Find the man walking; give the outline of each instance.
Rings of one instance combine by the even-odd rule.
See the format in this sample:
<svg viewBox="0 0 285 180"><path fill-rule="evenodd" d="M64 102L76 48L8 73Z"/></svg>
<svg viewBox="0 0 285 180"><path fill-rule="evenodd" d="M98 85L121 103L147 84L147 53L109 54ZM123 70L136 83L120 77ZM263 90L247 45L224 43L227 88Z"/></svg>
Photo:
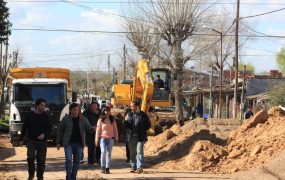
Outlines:
<svg viewBox="0 0 285 180"><path fill-rule="evenodd" d="M23 140L23 138L26 134L27 132L27 137L25 138L27 146L27 155L28 171L29 175L28 180L32 180L34 178L35 170L35 158L37 162L37 178L38 180L42 180L44 174L47 149L47 136L48 138L50 131L51 133L51 124L48 116L45 112L46 105L46 101L44 99L40 98L36 100L35 105L36 106L35 111L30 112L26 117L24 120L20 139Z"/></svg>
<svg viewBox="0 0 285 180"><path fill-rule="evenodd" d="M131 108L131 112L129 112L125 118L124 124L126 128L130 131L128 139L129 139L130 162L131 166L131 171L129 172L135 172L139 173L139 174L143 172L144 158L144 144L146 143L147 139L147 131L151 126L151 124L148 115L144 112L140 111L139 103L137 101L133 101L130 106Z"/></svg>
<svg viewBox="0 0 285 180"><path fill-rule="evenodd" d="M64 145L65 156L66 176L66 180L76 180L77 173L79 166L80 162L80 158L84 144L85 144L85 131L90 132L95 131L94 127L91 126L89 122L80 112L80 108L78 104L76 103L72 103L69 107L69 114L64 117L60 123L57 135L57 147L58 151L60 149L60 145Z"/></svg>
<svg viewBox="0 0 285 180"><path fill-rule="evenodd" d="M88 163L89 165L93 165L96 161L99 165L100 163L100 155L101 157L100 145L99 147L95 146L95 133L93 132L89 133L86 133L86 141L88 148ZM90 108L89 108L83 112L84 117L86 117L91 125L94 127L96 126L100 115L99 105L98 102L93 102L90 104Z"/></svg>

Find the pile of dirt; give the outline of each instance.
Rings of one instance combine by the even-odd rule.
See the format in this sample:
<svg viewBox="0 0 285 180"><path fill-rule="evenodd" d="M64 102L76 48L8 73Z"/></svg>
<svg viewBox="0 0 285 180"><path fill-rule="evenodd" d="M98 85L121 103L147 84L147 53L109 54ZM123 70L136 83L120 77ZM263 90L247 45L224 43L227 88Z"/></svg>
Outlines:
<svg viewBox="0 0 285 180"><path fill-rule="evenodd" d="M263 110L259 112L252 118L247 121L237 130L231 133L227 148L228 156L222 158L218 165L213 170L217 172L225 172L223 173L233 172L250 169L254 167L258 167L271 160L280 154L285 148L285 113L278 107L274 107L267 112Z"/></svg>
<svg viewBox="0 0 285 180"><path fill-rule="evenodd" d="M201 140L194 143L191 150L184 156L178 159L173 159L162 163L164 166L170 169L176 169L192 171L204 171L214 166L219 162L220 158L227 155L227 153L226 148L222 147L222 146L215 144L210 141L206 140Z"/></svg>
<svg viewBox="0 0 285 180"><path fill-rule="evenodd" d="M244 122L237 130L231 131L227 144L223 144L223 140L211 132L211 123L200 120L200 123L196 122L183 126L181 128L176 125L162 133L161 135L149 138L151 139L146 144L146 154L152 157L154 161L153 164L159 168L162 164L164 168L167 168L180 170L201 171L207 171L219 173L229 173L249 169L260 166L279 155L285 148L285 113L279 107L274 107L267 112L263 110L254 115L252 118Z"/></svg>
<svg viewBox="0 0 285 180"><path fill-rule="evenodd" d="M285 151L283 151L283 152L271 161L260 167L252 169L248 171L242 171L232 174L232 175L231 179L240 180L250 180L254 179L265 180L278 180L285 179L285 170L284 172L285 166Z"/></svg>
<svg viewBox="0 0 285 180"><path fill-rule="evenodd" d="M197 151L203 151L204 147L207 151L211 145L206 144L209 142L215 144L224 145L225 141L216 137L215 134L211 134L209 130L201 130L198 132L193 129L192 130L184 131L177 125L175 124L171 129L167 129L161 134L157 136L153 137L149 137L149 139L145 146L145 154L150 157L152 164L157 165L157 167L161 167L162 164L164 168L171 168L173 164L173 169L177 169L175 166L179 164L180 167L178 169L186 169L181 165L185 166L185 161L188 161L189 158L187 156L193 148L198 149ZM224 154L225 150L213 150L213 162L218 154ZM200 142L200 140L205 140L200 150L196 145L195 144L196 142ZM209 156L206 151L204 156ZM165 167L164 164L168 164Z"/></svg>

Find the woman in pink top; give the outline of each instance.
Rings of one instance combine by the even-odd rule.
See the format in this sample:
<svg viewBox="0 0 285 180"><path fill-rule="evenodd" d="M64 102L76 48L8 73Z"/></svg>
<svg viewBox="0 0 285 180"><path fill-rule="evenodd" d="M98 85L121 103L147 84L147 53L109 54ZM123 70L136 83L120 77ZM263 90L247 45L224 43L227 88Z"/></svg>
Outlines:
<svg viewBox="0 0 285 180"><path fill-rule="evenodd" d="M100 142L101 156L101 168L102 168L101 172L103 173L110 174L110 170L109 172L111 158L112 148L115 140L116 144L118 141L118 132L116 122L113 116L111 116L110 108L107 107L102 109L101 114L102 112L100 119L98 120L96 132L96 145L98 148L99 144L99 140Z"/></svg>

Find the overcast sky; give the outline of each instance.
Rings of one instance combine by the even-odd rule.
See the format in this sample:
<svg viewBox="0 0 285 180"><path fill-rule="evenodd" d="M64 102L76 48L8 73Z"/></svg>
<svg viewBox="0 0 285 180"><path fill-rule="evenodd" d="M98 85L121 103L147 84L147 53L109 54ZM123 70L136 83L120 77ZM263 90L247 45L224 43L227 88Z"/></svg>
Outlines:
<svg viewBox="0 0 285 180"><path fill-rule="evenodd" d="M22 66L27 66L31 67L38 66L59 67L84 70L91 69L107 70L107 55L110 54L111 58L111 65L116 68L120 60L124 43L130 44L123 34L82 33L60 32L24 31L19 31L13 30L10 39L10 52L16 49L20 49L20 55L23 59ZM8 6L10 9L10 20L13 24L13 29L22 28L67 29L78 30L124 31L121 26L122 18L111 14L121 14L121 3L113 3L120 0L85 0L84 3L80 0L79 4L90 7L89 9L76 6L66 2L42 2L45 0L39 0L39 2L33 2L26 0L8 0ZM285 47L285 38L274 38L260 37L248 42L241 51L241 61L246 63L251 62L256 68L256 72L268 71L271 69L278 69L275 62L276 54L281 47ZM285 36L285 25L284 20L285 14L285 10L274 13L247 19L248 24L253 25L254 30L269 35ZM241 0L240 16L243 17L267 12L285 7L285 0ZM234 12L235 7L235 0L217 0L218 4L214 6L225 6ZM224 3L234 3L232 4L222 4ZM215 0L209 0L211 3Z"/></svg>

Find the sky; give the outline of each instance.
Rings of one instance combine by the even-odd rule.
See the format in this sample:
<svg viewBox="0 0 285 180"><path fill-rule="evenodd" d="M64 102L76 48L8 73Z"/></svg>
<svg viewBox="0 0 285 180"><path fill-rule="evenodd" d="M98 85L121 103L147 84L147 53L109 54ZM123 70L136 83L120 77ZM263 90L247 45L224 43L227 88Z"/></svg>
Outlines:
<svg viewBox="0 0 285 180"><path fill-rule="evenodd" d="M11 53L18 49L23 60L21 66L26 67L33 67L37 66L46 67L57 67L68 68L72 70L92 70L107 71L107 64L108 54L110 55L111 63L111 68L118 68L120 63L124 44L126 44L127 48L134 49L126 38L124 34L85 33L33 31L15 30L32 28L45 29L60 29L100 31L124 31L122 25L123 19L115 14L122 14L121 9L122 5L119 0L82 0L72 1L77 3L77 5L66 2L44 2L45 0L32 1L26 0L8 0L7 4L10 9L10 20L13 26L12 34L9 39L9 52ZM285 47L285 38L278 38L258 37L250 39L243 47L240 52L240 60L244 63L250 63L254 65L257 73L277 69L275 61L277 52L283 47ZM281 36L285 36L285 25L284 20L285 14L285 10L251 18L244 19L252 28L253 30L264 34ZM240 9L240 16L244 17L263 13L283 8L285 8L285 2L282 0L240 0L241 4ZM215 8L219 8L225 6L235 13L235 0L215 0L218 3ZM78 4L83 6L78 8ZM214 0L208 0L213 3Z"/></svg>

